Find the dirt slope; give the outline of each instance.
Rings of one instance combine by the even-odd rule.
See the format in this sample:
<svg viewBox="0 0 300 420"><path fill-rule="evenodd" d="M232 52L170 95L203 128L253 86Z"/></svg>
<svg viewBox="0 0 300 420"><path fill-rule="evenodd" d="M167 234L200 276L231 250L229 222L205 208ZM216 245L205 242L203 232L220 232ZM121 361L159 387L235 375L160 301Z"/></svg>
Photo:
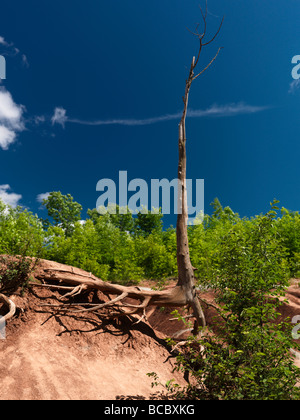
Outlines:
<svg viewBox="0 0 300 420"><path fill-rule="evenodd" d="M183 329L183 325L175 321L169 322L171 309L163 311L156 309L149 319L152 328L144 322L134 325L134 320L125 319L116 321L106 321L93 314L81 314L70 316L53 314L46 308L39 306L43 302L57 303L58 292L52 292L47 289L33 288L32 292L23 297L16 295L11 297L20 309L17 314L6 326L6 339L0 340L0 400L8 399L15 400L56 400L65 399L74 400L115 399L121 396L139 396L147 399L160 388L151 388L152 379L145 374L155 371L163 383L172 378L182 385L186 384L180 373L172 373L174 361L164 343L163 338ZM287 295L289 302L282 307L282 317L300 315L300 289L297 281L289 289ZM209 324L213 322L213 310L206 308L206 317ZM213 295L209 292L204 296L207 301L213 301ZM94 297L91 293L88 297L91 302ZM296 363L300 366L300 355Z"/></svg>
<svg viewBox="0 0 300 420"><path fill-rule="evenodd" d="M173 377L180 383L185 383L181 375L172 372L174 365L174 359L169 359L170 355L162 340L163 334L154 331L145 323L134 325L127 319L111 322L104 322L95 315L61 316L53 316L49 313L34 310L42 300L49 302L49 297L53 296L52 291L34 290L35 295L27 294L25 298L15 296L11 297L19 307L24 308L24 312L20 311L18 317L11 320L6 327L6 340L0 340L0 376L1 380L0 399L22 400L97 399L115 399L119 396L138 395L148 398L156 389L151 388L152 379L147 376L147 372L157 372L164 383Z"/></svg>

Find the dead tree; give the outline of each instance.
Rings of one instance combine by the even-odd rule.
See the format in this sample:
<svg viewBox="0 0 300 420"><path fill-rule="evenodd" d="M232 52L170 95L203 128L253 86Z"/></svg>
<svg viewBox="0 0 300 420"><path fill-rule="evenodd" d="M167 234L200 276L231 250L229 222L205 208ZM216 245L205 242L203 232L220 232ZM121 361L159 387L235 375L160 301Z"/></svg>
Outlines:
<svg viewBox="0 0 300 420"><path fill-rule="evenodd" d="M218 30L212 38L208 41L205 40L207 25L207 2L206 7L205 14L200 7L204 25L202 33L198 32L199 24L197 26L195 32L191 33L198 38L199 46L197 58L193 57L188 77L186 81L185 92L183 99L184 107L179 127L179 153L178 176L179 185L178 192L178 198L180 210L177 219L176 233L177 237L177 253L178 281L177 286L180 287L185 297L187 304L191 307L196 318L194 333L197 329L197 324L205 327L205 318L199 300L196 295L194 273L195 269L192 265L190 260L188 239L187 226L188 215L187 202L186 177L186 121L188 106L189 95L192 83L196 79L208 69L217 57L221 49L220 47L216 54L206 67L197 73L196 71L203 47L212 43L220 31L223 21L222 20Z"/></svg>
<svg viewBox="0 0 300 420"><path fill-rule="evenodd" d="M136 286L126 286L108 283L99 279L85 271L48 261L42 260L35 274L36 278L46 282L42 287L50 287L67 291L66 297L79 294L84 290L95 289L112 296L107 302L99 304L71 304L47 305L61 311L99 311L106 310L106 316L113 317L140 314L138 322L146 317L146 309L150 306L188 307L192 309L195 320L194 333L199 325L205 326L205 318L199 300L196 295L194 269L190 260L187 227L187 217L188 213L187 204L186 177L186 121L189 95L192 83L210 67L220 52L220 47L210 62L201 70L197 71L202 50L214 41L220 31L223 21L214 35L210 40L206 41L207 23L207 3L205 11L200 8L203 22L203 32L199 32L200 23L192 34L196 37L199 44L197 56L193 57L185 87L185 93L183 99L184 108L179 125L179 153L178 176L179 185L178 194L178 203L181 210L178 215L176 231L177 239L177 254L178 276L177 284L173 288L160 291L148 289ZM53 285L53 281L60 282ZM132 303L133 298L137 303ZM130 303L127 298L131 298Z"/></svg>

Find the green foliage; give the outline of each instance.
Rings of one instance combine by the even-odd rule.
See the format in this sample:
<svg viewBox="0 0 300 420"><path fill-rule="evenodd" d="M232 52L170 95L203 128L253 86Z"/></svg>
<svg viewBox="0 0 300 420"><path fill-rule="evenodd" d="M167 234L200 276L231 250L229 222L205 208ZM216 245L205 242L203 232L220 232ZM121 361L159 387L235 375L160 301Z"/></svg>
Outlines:
<svg viewBox="0 0 300 420"><path fill-rule="evenodd" d="M284 244L287 250L287 254L289 265L291 270L291 274L296 277L300 276L300 216L299 212L292 212L282 207L281 213L281 217L277 221L277 227L284 242Z"/></svg>
<svg viewBox="0 0 300 420"><path fill-rule="evenodd" d="M134 220L131 212L129 208L127 207L124 208L117 205L113 205L114 212L103 211L103 214L96 209L90 209L86 212L95 225L100 217L101 218L104 215L109 218L109 219L112 224L123 232L127 232L132 233L134 230Z"/></svg>
<svg viewBox="0 0 300 420"><path fill-rule="evenodd" d="M196 379L196 384L185 389L183 393L191 398L206 399L248 399L252 400L261 399L271 400L282 399L300 399L300 390L296 385L300 378L300 371L294 364L294 360L290 353L290 348L298 348L292 337L292 324L287 320L281 323L275 322L280 304L280 299L288 285L289 273L287 261L287 252L282 237L278 234L276 217L277 201L273 201L271 210L265 215L258 216L254 219L237 221L220 240L220 244L211 260L213 265L207 285L215 290L219 306L217 322L219 326L217 333L204 334L203 338L199 340L192 336L189 340L186 353L181 353L178 358L178 368L189 372Z"/></svg>
<svg viewBox="0 0 300 420"><path fill-rule="evenodd" d="M205 214L203 223L188 227L190 253L193 266L198 268L197 274L199 285L213 289L219 306L217 319L213 331L199 339L191 337L184 352L178 356L178 367L193 376L193 384L185 388L178 387L173 380L168 382L167 389L179 398L210 399L299 399L299 389L295 386L300 377L290 352L291 348L298 349L292 337L290 320L275 322L282 297L291 275L300 275L300 214L283 208L279 216L276 200L271 205L271 210L266 214L249 218L241 218L228 207L223 208L217 198L212 204L214 210L211 216ZM69 195L65 196L54 191L44 203L53 222L43 226L43 221L26 209L9 207L0 202L0 254L8 254L16 257L11 259L1 256L0 292L12 293L19 287L26 287L32 263L27 256L46 258L82 268L105 280L125 284L136 283L145 278L160 281L165 278L177 275L176 232L174 228L162 230L162 213L141 213L134 217L131 213L123 214L117 205L115 214L100 214L95 210L88 210L88 220L80 221L81 206ZM152 374L156 383L159 378Z"/></svg>
<svg viewBox="0 0 300 420"><path fill-rule="evenodd" d="M14 208L4 204L0 201L0 254L2 254L0 257L0 293L10 294L15 292L19 287L23 293L27 286L30 273L34 264L30 257L38 257L43 256L44 252L43 248L44 244L44 233L42 223L37 216L27 210L20 207Z"/></svg>
<svg viewBox="0 0 300 420"><path fill-rule="evenodd" d="M5 205L0 201L0 254L18 255L39 256L43 253L44 233L42 224L38 217L27 210L20 207L14 208Z"/></svg>
<svg viewBox="0 0 300 420"><path fill-rule="evenodd" d="M155 279L157 280L166 278L175 275L177 268L176 257L176 253L170 253L164 243L162 235L156 232L154 232L145 237L144 235L136 237L134 241L138 264L144 268L145 277L149 279Z"/></svg>
<svg viewBox="0 0 300 420"><path fill-rule="evenodd" d="M92 272L107 281L136 282L144 278L160 280L177 275L176 240L176 231L173 227L162 231L162 211L151 213L144 212L134 216L126 209L121 209L115 205L116 213L99 214L96 209L88 210L88 219L80 222L81 205L75 202L70 195L63 195L59 192L52 192L44 203L53 222L42 220L25 209L18 207L14 209L0 202L0 254L23 254L42 257L77 266ZM248 270L261 270L260 274L264 278L265 265L261 266L261 261L253 259L249 262L246 257L247 253L235 255L240 247L263 246L263 242L256 241L252 231L264 241L268 241L267 230L260 231L254 230L262 216L257 216L251 219L242 219L228 207L223 208L217 198L212 204L214 210L211 216L205 214L203 223L188 227L190 253L193 266L197 268L196 275L201 285L216 277L216 270L220 269L220 257L232 262L227 268L230 276L234 274L234 259L240 261L244 258L244 267L248 264ZM273 230L271 234L282 238L282 244L286 249L286 258L284 263L295 277L300 270L300 213L282 209L281 216L273 220ZM231 243L232 249L224 248L222 240L228 235L237 239ZM268 250L271 260L278 255L277 249ZM248 281L248 273L244 270L243 282ZM262 258L270 258L266 253ZM251 290L251 280L247 283Z"/></svg>
<svg viewBox="0 0 300 420"><path fill-rule="evenodd" d="M75 222L79 221L81 217L82 206L78 203L74 202L73 198L70 194L62 195L61 192L51 192L47 199L43 199L43 203L48 211L48 215L53 219L56 225L60 225L65 231L67 236L71 236L74 230L74 226ZM51 222L47 221L46 225L50 223Z"/></svg>
<svg viewBox="0 0 300 420"><path fill-rule="evenodd" d="M162 216L161 209L156 211L150 212L151 211L139 212L137 215L135 221L135 233L143 236L147 236L151 234L152 233L156 233L160 234L162 231Z"/></svg>
<svg viewBox="0 0 300 420"><path fill-rule="evenodd" d="M136 282L143 277L143 269L137 265L134 245L132 237L128 233L121 231L115 226L111 222L109 213L97 219L95 223L90 219L83 223L75 223L73 233L71 237L67 236L62 228L56 227L50 227L48 231L48 243L47 258L82 268L105 280L114 281L118 281L121 283Z"/></svg>
<svg viewBox="0 0 300 420"><path fill-rule="evenodd" d="M12 258L4 256L0 256L0 293L7 294L11 294L15 292L21 287L21 294L27 288L30 274L36 262L32 262L30 258L23 255Z"/></svg>
<svg viewBox="0 0 300 420"><path fill-rule="evenodd" d="M221 238L237 223L241 221L238 214L233 212L229 207L222 207L218 199L215 199L211 206L215 209L211 216L205 214L203 222L204 223L189 227L188 231L189 237L189 242L191 261L193 265L198 270L195 274L198 279L200 284L207 281L213 275L211 271L214 266L217 253L216 250L221 249Z"/></svg>
<svg viewBox="0 0 300 420"><path fill-rule="evenodd" d="M278 233L276 223L274 219L276 215L275 211L276 206L272 204L272 209L265 216L258 216L254 219L241 221L235 224L221 239L218 252L214 255L215 267L211 284L215 286L218 290L224 291L223 301L227 290L232 302L231 290L237 293L236 300L239 304L240 308L244 308L248 300L252 302L253 293L257 294L257 298L263 299L265 293L276 287L276 294L283 293L284 289L288 284L289 273L286 257L286 251L282 239ZM240 300L239 293L243 294L245 301Z"/></svg>

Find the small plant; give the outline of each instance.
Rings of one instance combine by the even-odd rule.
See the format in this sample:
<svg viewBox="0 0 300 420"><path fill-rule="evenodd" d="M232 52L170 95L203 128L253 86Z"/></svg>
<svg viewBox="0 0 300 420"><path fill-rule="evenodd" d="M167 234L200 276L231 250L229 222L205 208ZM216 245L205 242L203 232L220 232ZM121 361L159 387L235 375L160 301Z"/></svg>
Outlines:
<svg viewBox="0 0 300 420"><path fill-rule="evenodd" d="M21 256L10 257L4 256L0 256L0 293L7 294L9 295L15 292L20 288L22 295L28 286L28 284L33 267L36 263L36 259L34 263L33 263L31 258L23 255Z"/></svg>

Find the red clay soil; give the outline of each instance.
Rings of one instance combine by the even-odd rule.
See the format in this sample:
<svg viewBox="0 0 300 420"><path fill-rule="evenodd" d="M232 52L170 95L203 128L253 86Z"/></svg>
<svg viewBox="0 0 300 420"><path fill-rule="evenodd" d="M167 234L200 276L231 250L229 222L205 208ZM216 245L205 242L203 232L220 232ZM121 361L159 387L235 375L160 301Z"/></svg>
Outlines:
<svg viewBox="0 0 300 420"><path fill-rule="evenodd" d="M157 372L162 383L172 378L182 385L187 384L180 373L173 372L175 359L170 357L170 353L164 341L165 334L154 330L149 324L142 322L133 326L134 319L104 320L94 314L59 315L39 306L41 302L57 303L58 293L36 287L24 297L14 295L10 297L19 308L17 316L10 320L6 328L6 339L0 339L0 400L77 400L114 399L131 396L148 399L163 387L150 387L153 379L148 377L146 373ZM174 330L178 327L174 324Z"/></svg>
<svg viewBox="0 0 300 420"><path fill-rule="evenodd" d="M169 321L172 317L170 308L164 310L157 308L149 317L149 323L141 322L135 325L133 319L106 320L93 313L67 315L55 313L47 307L41 307L40 303L58 303L59 292L34 287L23 297L17 294L10 297L18 307L17 315L7 323L5 339L0 339L0 400L111 400L131 396L148 399L152 397L154 392L162 390L162 387L151 388L152 378L147 377L147 373L156 372L163 383L172 378L182 385L187 385L180 372L173 372L174 360L165 344L164 338L181 330L181 336L188 335L183 324L177 321ZM283 317L300 315L300 288L296 281L288 290L287 297L290 302L283 307ZM92 302L96 298L105 301L107 297L98 292L88 294L85 298ZM204 307L209 325L213 322L214 309ZM204 294L206 300L213 301L213 294L209 292ZM0 315L4 311L0 306ZM300 368L300 358L297 362Z"/></svg>

